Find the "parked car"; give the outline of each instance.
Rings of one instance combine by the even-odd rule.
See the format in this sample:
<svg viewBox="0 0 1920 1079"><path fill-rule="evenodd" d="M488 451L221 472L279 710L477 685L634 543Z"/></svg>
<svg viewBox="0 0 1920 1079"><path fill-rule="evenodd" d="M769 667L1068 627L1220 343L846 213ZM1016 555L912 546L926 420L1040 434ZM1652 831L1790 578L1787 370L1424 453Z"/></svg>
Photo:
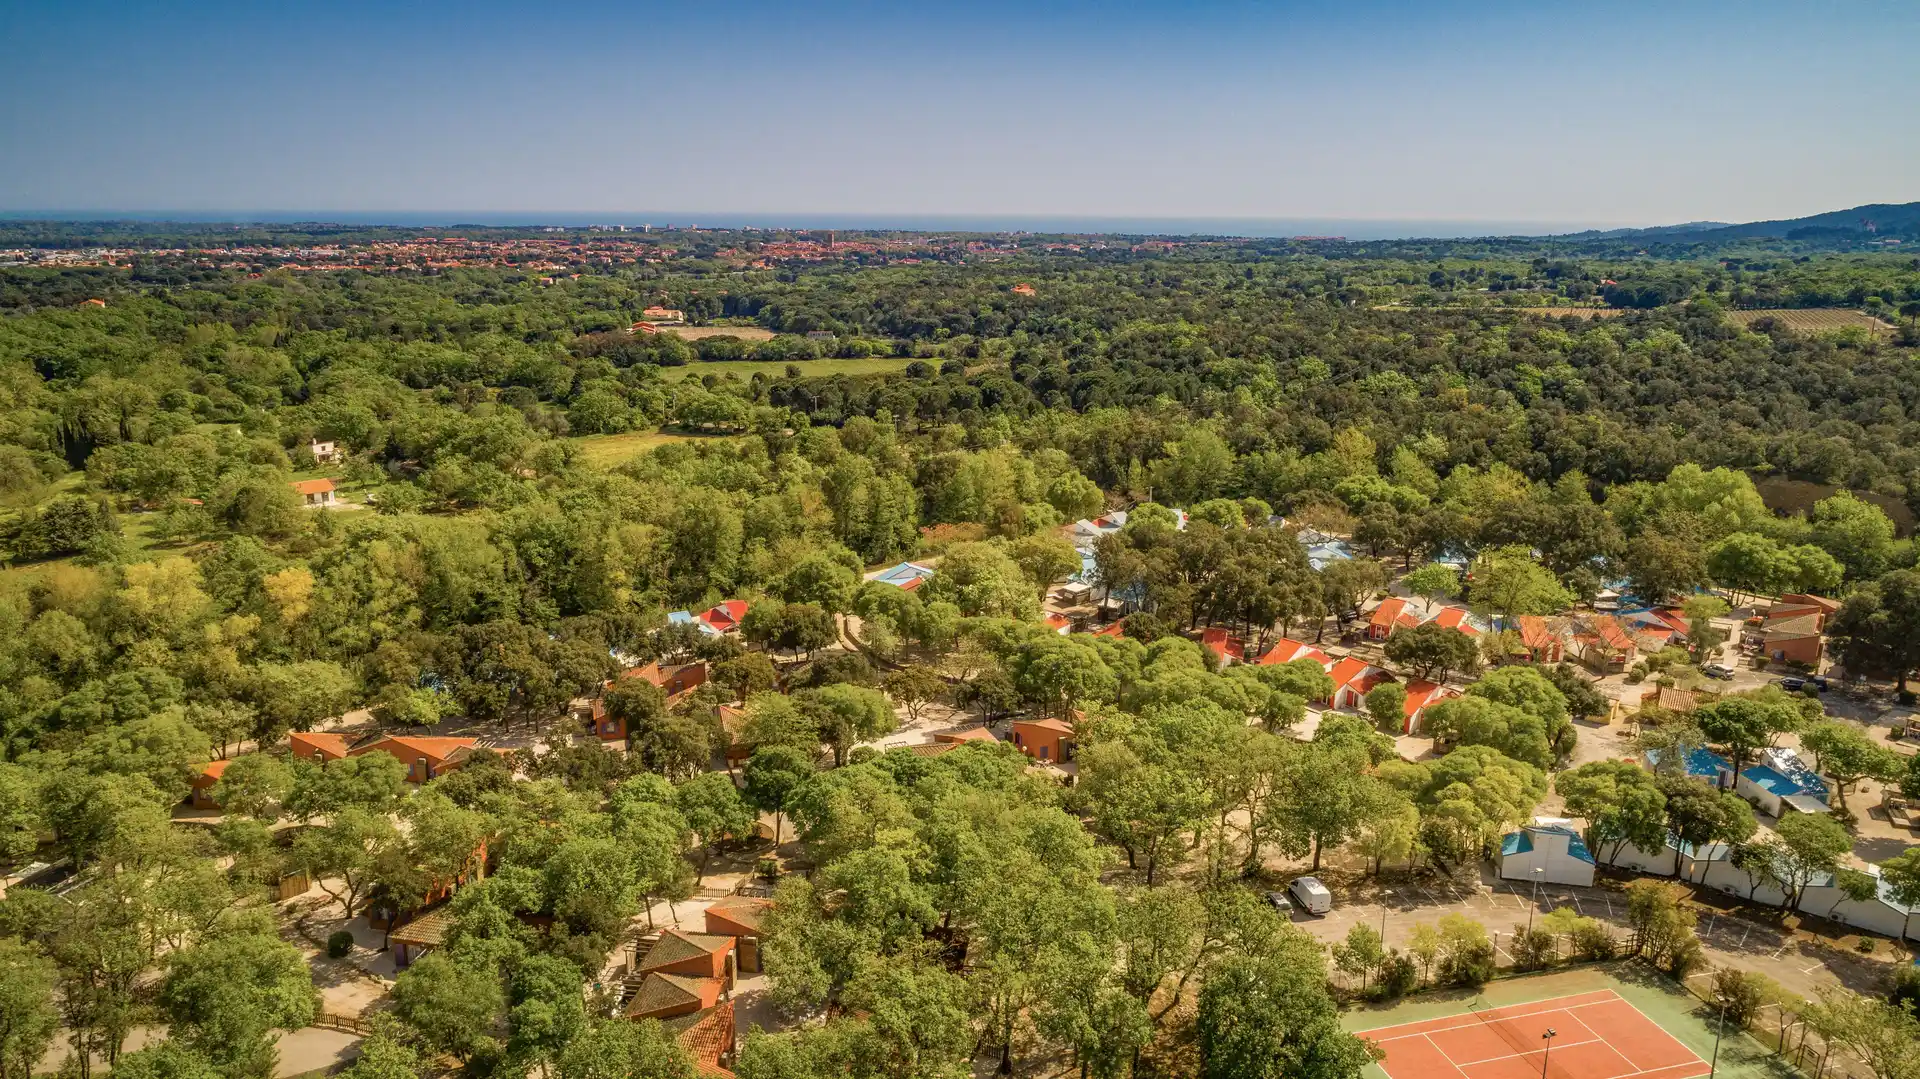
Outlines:
<svg viewBox="0 0 1920 1079"><path fill-rule="evenodd" d="M1732 680L1736 674L1733 670L1721 664L1706 664L1701 668L1702 672L1710 677L1722 680Z"/></svg>
<svg viewBox="0 0 1920 1079"><path fill-rule="evenodd" d="M1294 879L1289 885L1288 894L1294 903L1309 914L1324 915L1331 911L1333 904L1332 894L1317 877L1308 876Z"/></svg>
<svg viewBox="0 0 1920 1079"><path fill-rule="evenodd" d="M1798 692L1804 689L1808 683L1805 678L1797 677L1787 677L1782 679L1780 685L1783 690L1790 692Z"/></svg>
<svg viewBox="0 0 1920 1079"><path fill-rule="evenodd" d="M1293 905L1286 893L1277 891L1264 892L1264 898L1276 911L1284 916L1291 916L1293 909Z"/></svg>

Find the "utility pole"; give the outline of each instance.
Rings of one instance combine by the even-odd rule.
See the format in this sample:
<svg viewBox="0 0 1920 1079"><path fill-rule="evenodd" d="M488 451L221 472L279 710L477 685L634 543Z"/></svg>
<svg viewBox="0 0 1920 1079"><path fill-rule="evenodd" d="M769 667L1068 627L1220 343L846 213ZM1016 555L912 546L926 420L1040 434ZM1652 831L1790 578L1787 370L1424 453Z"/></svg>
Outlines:
<svg viewBox="0 0 1920 1079"><path fill-rule="evenodd" d="M1533 869L1532 898L1532 904L1529 909L1528 932L1530 936L1533 926L1533 921L1538 903L1538 885L1544 872L1544 867L1537 866Z"/></svg>
<svg viewBox="0 0 1920 1079"><path fill-rule="evenodd" d="M1724 997L1720 1003L1716 1028L1716 1035L1708 1079L1712 1079L1717 1068L1717 1060L1724 1023L1726 1004Z"/></svg>
<svg viewBox="0 0 1920 1079"><path fill-rule="evenodd" d="M1541 1079L1547 1079L1547 1071L1551 1048L1552 1039L1556 1036L1557 1031L1549 1026L1542 1036L1545 1046L1542 1063Z"/></svg>

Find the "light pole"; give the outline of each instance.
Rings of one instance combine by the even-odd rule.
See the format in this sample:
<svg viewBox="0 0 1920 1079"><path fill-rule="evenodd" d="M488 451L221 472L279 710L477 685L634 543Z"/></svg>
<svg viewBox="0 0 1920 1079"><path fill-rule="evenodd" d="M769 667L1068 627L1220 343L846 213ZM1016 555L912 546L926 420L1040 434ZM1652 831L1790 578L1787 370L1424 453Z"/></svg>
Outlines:
<svg viewBox="0 0 1920 1079"><path fill-rule="evenodd" d="M1723 998L1720 1004L1716 1026L1716 1035L1708 1079L1712 1079L1717 1068L1717 1057L1724 1025L1724 1017L1727 1001Z"/></svg>
<svg viewBox="0 0 1920 1079"><path fill-rule="evenodd" d="M1536 865L1533 869L1532 898L1532 904L1529 910L1528 933L1531 934L1535 912L1538 904L1538 885L1544 872L1544 867Z"/></svg>
<svg viewBox="0 0 1920 1079"><path fill-rule="evenodd" d="M1548 1064L1550 1057L1552 1039L1556 1036L1557 1032L1554 1028L1548 1027L1542 1036L1545 1045L1543 1056L1541 1075L1542 1079L1546 1079Z"/></svg>

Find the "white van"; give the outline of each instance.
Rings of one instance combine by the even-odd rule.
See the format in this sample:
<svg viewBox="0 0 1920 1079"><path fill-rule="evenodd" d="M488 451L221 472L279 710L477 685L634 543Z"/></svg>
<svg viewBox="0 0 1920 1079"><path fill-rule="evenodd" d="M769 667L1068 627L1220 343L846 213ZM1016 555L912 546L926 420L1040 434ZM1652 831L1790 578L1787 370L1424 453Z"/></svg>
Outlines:
<svg viewBox="0 0 1920 1079"><path fill-rule="evenodd" d="M1289 894L1300 908L1313 915L1323 915L1331 911L1333 904L1332 894L1317 877L1308 876L1294 879L1289 886Z"/></svg>

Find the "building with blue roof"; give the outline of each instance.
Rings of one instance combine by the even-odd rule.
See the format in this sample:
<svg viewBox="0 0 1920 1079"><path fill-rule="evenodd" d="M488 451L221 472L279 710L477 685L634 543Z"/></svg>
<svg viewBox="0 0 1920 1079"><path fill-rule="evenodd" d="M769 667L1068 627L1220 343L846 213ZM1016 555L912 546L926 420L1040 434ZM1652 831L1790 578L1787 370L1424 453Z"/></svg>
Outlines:
<svg viewBox="0 0 1920 1079"><path fill-rule="evenodd" d="M934 575L935 569L918 563L907 561L873 575L868 579L909 590L915 589L926 579Z"/></svg>
<svg viewBox="0 0 1920 1079"><path fill-rule="evenodd" d="M1759 762L1741 771L1734 790L1769 814L1777 817L1784 812L1827 812L1828 791L1824 782L1793 750L1783 747L1772 747L1759 754Z"/></svg>
<svg viewBox="0 0 1920 1079"><path fill-rule="evenodd" d="M1498 872L1503 879L1585 887L1592 885L1597 863L1581 837L1565 818L1538 817L1522 829L1503 836Z"/></svg>
<svg viewBox="0 0 1920 1079"><path fill-rule="evenodd" d="M1691 747L1685 757L1685 775L1704 780L1723 790L1729 784L1733 775L1732 763L1724 757L1704 747ZM1662 770L1663 752L1657 749L1649 749L1643 754L1649 768L1656 771Z"/></svg>

